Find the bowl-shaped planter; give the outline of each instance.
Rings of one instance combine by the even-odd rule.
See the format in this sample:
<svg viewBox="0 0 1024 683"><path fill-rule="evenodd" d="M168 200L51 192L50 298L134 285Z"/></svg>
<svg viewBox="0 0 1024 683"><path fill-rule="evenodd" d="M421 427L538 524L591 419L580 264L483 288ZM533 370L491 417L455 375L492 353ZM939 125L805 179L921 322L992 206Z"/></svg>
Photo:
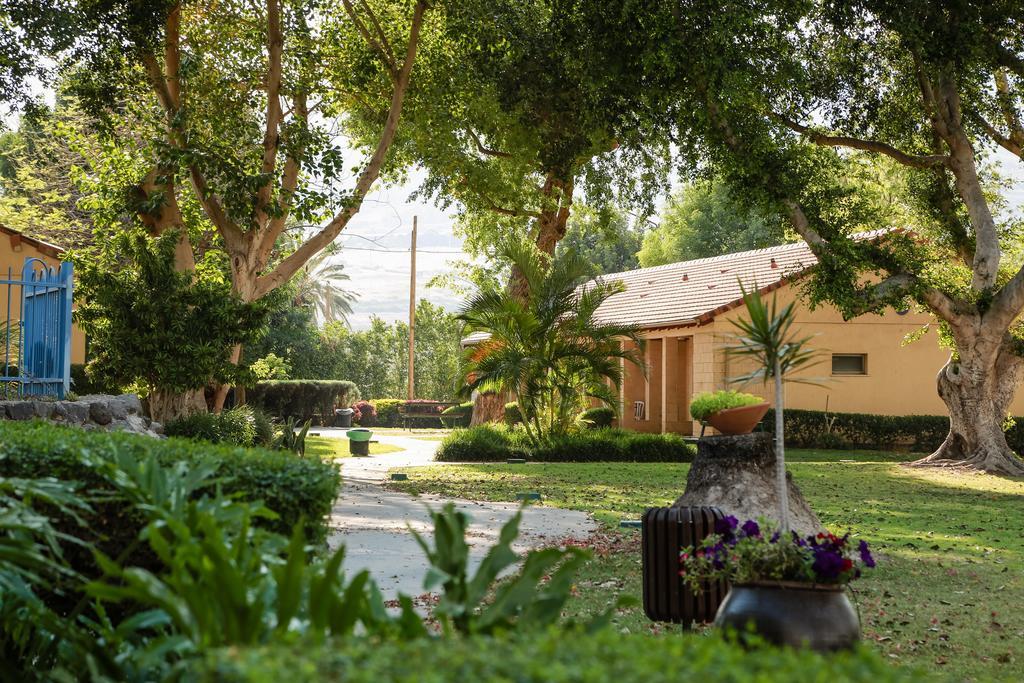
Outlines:
<svg viewBox="0 0 1024 683"><path fill-rule="evenodd" d="M745 584L734 584L719 609L715 621L716 627L733 629L741 635L752 631L767 641L779 646L806 647L816 651L827 652L852 648L860 640L860 624L859 619L842 586L789 582L760 582Z"/></svg>
<svg viewBox="0 0 1024 683"><path fill-rule="evenodd" d="M735 435L750 433L766 414L770 406L768 402L732 408L718 411L708 416L707 422L722 434Z"/></svg>

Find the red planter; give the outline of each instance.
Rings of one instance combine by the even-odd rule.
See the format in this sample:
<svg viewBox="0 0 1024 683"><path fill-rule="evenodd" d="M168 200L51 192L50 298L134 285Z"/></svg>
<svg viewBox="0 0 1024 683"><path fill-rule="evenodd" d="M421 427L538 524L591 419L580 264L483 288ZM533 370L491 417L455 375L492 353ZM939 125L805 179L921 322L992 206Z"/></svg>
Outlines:
<svg viewBox="0 0 1024 683"><path fill-rule="evenodd" d="M708 418L708 423L722 434L735 435L750 433L766 414L770 407L768 402L723 410L712 414Z"/></svg>

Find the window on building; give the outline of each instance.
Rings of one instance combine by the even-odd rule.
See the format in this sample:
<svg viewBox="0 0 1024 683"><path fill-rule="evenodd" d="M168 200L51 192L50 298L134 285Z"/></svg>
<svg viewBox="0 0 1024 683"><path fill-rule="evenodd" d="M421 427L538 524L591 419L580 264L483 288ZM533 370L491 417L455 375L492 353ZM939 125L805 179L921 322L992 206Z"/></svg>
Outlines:
<svg viewBox="0 0 1024 683"><path fill-rule="evenodd" d="M832 375L867 375L867 358L866 354L832 354Z"/></svg>

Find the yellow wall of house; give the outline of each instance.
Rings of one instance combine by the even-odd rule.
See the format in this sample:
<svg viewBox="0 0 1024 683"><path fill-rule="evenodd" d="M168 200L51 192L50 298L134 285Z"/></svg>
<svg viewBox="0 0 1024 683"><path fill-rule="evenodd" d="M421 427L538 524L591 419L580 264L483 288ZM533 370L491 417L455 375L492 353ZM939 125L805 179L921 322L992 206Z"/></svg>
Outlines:
<svg viewBox="0 0 1024 683"><path fill-rule="evenodd" d="M8 268L12 274L14 279L20 279L26 257L41 258L48 266L60 268L60 259L40 252L35 246L25 240L21 240L20 244L14 245L10 236L5 233L0 233L0 279L8 280ZM78 364L85 362L85 336L83 332L77 325L73 325L72 331L71 362ZM0 288L0 315L7 316L7 286L3 284ZM11 306L17 311L16 303Z"/></svg>
<svg viewBox="0 0 1024 683"><path fill-rule="evenodd" d="M820 362L797 373L796 378L814 381L818 384L787 383L786 388L786 407L801 409L893 415L945 414L946 408L937 394L935 376L948 359L949 352L939 347L934 327L918 341L905 345L905 336L934 321L928 314L887 312L883 315L868 314L846 322L837 310L827 305L813 310L800 301L794 334L813 337L809 345L818 351ZM725 348L734 344L732 320L745 315L745 308L737 308L716 317L712 323L703 326L647 331L648 357L660 361L662 343L666 344L667 358L685 358L675 372L669 362L664 403L667 407L665 431L698 434L701 426L689 420L688 401L693 394L734 387L773 400L773 389L757 381L743 386L728 381L752 371L752 362L729 355ZM623 393L624 405L623 427L660 432L662 403L660 376L651 379L649 392L636 368L627 367ZM831 375L833 354L865 354L866 375ZM631 419L634 400L640 400L649 395L647 410L651 419L640 425ZM778 304L790 303L799 293L791 286L777 290ZM1010 410L1013 415L1024 415L1024 390L1019 390ZM683 349L684 356L673 356L672 346ZM653 362L651 373L660 373L660 362Z"/></svg>

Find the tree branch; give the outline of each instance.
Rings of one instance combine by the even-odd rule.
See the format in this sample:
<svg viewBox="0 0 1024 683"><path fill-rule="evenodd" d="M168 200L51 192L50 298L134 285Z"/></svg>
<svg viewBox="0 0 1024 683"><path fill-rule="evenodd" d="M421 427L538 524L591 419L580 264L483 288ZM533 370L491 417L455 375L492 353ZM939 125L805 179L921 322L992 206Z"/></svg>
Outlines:
<svg viewBox="0 0 1024 683"><path fill-rule="evenodd" d="M781 114L774 113L771 115L788 128L807 137L816 144L823 146L852 148L886 155L906 166L923 169L945 164L949 158L944 155L927 155L923 156L908 154L886 143L874 140L870 140L847 136L836 136L823 134L789 119Z"/></svg>
<svg viewBox="0 0 1024 683"><path fill-rule="evenodd" d="M985 131L988 136L997 144L1013 154L1024 159L1024 147L1023 147L1001 133L978 112L972 111L970 115Z"/></svg>
<svg viewBox="0 0 1024 683"><path fill-rule="evenodd" d="M416 0L405 58L396 78L388 114L377 145L369 161L357 180L352 199L327 225L306 241L268 273L258 276L254 295L259 298L285 282L313 256L333 241L352 218L357 214L368 191L379 176L383 162L396 133L417 50L424 15L427 5L426 0Z"/></svg>
<svg viewBox="0 0 1024 683"><path fill-rule="evenodd" d="M1024 310L1024 266L1022 266L1010 281L1005 284L994 298L984 318L993 320L993 324L1003 328L1008 327Z"/></svg>
<svg viewBox="0 0 1024 683"><path fill-rule="evenodd" d="M278 133L282 118L280 91L282 79L282 56L284 39L282 32L279 0L266 0L267 18L267 40L268 60L266 81L267 95L267 105L261 174L267 178L257 192L255 217L257 221L256 230L260 228L265 221L266 211L270 203L274 184L279 137Z"/></svg>
<svg viewBox="0 0 1024 683"><path fill-rule="evenodd" d="M289 147L283 171L279 195L279 205L276 214L258 234L257 261L257 267L262 268L268 261L277 239L284 230L296 189L301 166L297 152ZM308 127L308 116L307 97L305 93L298 93L294 98L293 108L297 119L302 121L303 127Z"/></svg>
<svg viewBox="0 0 1024 683"><path fill-rule="evenodd" d="M380 23L372 9L369 5L366 0L359 0L360 4L369 17L378 37L381 45L386 52L388 58L392 64L397 64L397 60L391 45Z"/></svg>
<svg viewBox="0 0 1024 683"><path fill-rule="evenodd" d="M467 132L475 143L477 150L482 154L489 156L504 158L511 158L512 154L488 148L484 146L479 136L471 129L467 128Z"/></svg>
<svg viewBox="0 0 1024 683"><path fill-rule="evenodd" d="M350 18L363 38L378 54L385 66L391 77L393 82L397 83L400 76L400 70L395 59L390 47L386 42L383 44L375 37L371 33L358 15L350 0L342 0L343 5ZM377 23L375 17L373 22Z"/></svg>

